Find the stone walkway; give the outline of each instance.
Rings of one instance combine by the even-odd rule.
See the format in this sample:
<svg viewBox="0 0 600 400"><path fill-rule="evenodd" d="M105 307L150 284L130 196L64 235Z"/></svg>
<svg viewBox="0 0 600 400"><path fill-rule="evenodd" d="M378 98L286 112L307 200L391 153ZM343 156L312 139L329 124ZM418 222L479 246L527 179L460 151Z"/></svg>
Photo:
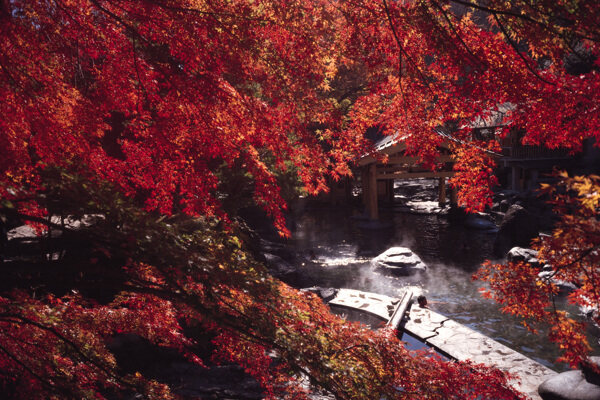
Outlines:
<svg viewBox="0 0 600 400"><path fill-rule="evenodd" d="M333 299L328 302L328 304L354 309L372 314L386 321L389 320L397 306L400 302L399 299L383 295L350 289L340 288Z"/></svg>
<svg viewBox="0 0 600 400"><path fill-rule="evenodd" d="M421 308L415 304L409 305L410 297L406 292L397 298L349 289L340 289L329 304L365 311L389 322L397 309L404 315L403 309L408 305L408 310L399 326L403 330L449 357L461 361L468 360L475 362L497 367L518 377L518 382L514 382L514 387L523 393L536 400L540 399L537 389L540 384L556 372L529 358L497 342L492 339L429 309Z"/></svg>

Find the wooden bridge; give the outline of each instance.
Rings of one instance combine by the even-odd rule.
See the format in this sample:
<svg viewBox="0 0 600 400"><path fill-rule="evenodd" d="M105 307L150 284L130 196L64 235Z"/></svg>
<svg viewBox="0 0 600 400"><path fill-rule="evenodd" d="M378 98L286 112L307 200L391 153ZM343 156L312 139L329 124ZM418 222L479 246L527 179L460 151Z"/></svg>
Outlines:
<svg viewBox="0 0 600 400"><path fill-rule="evenodd" d="M440 154L436 161L444 166L441 170L432 171L421 166L418 157L409 156L405 154L407 146L404 142L388 135L375 144L374 150L379 156L368 155L360 159L358 164L361 169L361 178L363 197L366 212L370 219L375 220L379 219L378 206L378 198L386 198L393 202L393 188L394 180L399 179L432 178L438 178L438 199L441 206L446 202L446 179L453 176L452 166L454 161L446 144L442 143L439 150ZM450 194L450 201L456 204L456 194L453 189ZM379 161L381 156L387 156L387 163L383 164Z"/></svg>
<svg viewBox="0 0 600 400"><path fill-rule="evenodd" d="M529 358L497 342L490 338L440 314L412 303L413 288L407 287L398 298L372 293L349 289L339 289L334 297L327 304L363 311L378 317L386 321L393 327L406 332L450 358L461 361L470 361L496 367L501 370L509 372L518 378L519 382L514 382L513 386L518 390L533 399L540 400L537 389L540 384L556 372Z"/></svg>

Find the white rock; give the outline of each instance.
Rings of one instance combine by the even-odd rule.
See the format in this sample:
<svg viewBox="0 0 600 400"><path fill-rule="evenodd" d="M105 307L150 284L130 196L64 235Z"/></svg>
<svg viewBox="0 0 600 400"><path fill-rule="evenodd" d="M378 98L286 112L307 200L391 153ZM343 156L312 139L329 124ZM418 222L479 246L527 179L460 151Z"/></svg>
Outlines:
<svg viewBox="0 0 600 400"><path fill-rule="evenodd" d="M417 255L408 248L404 247L392 247L372 260L375 266L391 273L402 275L407 275L416 272L425 270L426 266L422 261L418 255Z"/></svg>

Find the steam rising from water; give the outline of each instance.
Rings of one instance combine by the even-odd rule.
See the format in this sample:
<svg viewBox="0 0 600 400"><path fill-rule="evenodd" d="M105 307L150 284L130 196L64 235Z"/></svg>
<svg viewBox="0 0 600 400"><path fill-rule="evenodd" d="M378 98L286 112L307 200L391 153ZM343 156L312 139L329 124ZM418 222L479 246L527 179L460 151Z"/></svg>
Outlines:
<svg viewBox="0 0 600 400"><path fill-rule="evenodd" d="M355 222L342 210L305 213L298 219L291 244L301 260L297 285L303 287L317 286L356 289L396 297L404 286L417 286L422 288L431 308L555 369L565 369L564 365L554 363L558 355L556 347L537 336L530 335L516 319L501 313L497 305L481 297L478 291L481 283L472 281L471 276L483 260L489 257L493 238L486 234L450 224L447 219L433 215L417 215L392 212L386 215L384 209L382 219L393 222L394 227L388 230L370 231L357 229ZM425 272L403 277L386 275L373 267L371 260L379 254L393 246L409 247L429 266Z"/></svg>
<svg viewBox="0 0 600 400"><path fill-rule="evenodd" d="M409 285L421 287L427 297L430 308L490 337L554 369L564 370L567 366L555 363L559 350L542 336L535 336L527 332L517 319L502 313L496 304L481 297L478 291L481 283L472 281L471 276L485 259L491 258L494 236L488 232L470 229L461 224L454 224L445 217L434 213L417 215L411 212L399 212L411 209L409 201L416 201L434 207L437 183L431 180L395 182L396 203L393 207L380 209L380 220L391 224L392 228L376 230L360 230L351 210L342 208L310 211L297 216L291 245L297 253L302 255L297 285L301 287L317 286L356 289L396 297L402 288ZM389 276L372 267L371 260L392 246L408 247L429 266L425 272L405 277Z"/></svg>

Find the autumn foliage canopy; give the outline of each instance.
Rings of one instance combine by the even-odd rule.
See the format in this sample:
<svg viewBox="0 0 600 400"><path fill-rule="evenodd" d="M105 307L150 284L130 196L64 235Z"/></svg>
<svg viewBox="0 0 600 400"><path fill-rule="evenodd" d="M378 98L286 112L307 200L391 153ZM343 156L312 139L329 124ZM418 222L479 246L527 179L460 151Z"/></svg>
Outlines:
<svg viewBox="0 0 600 400"><path fill-rule="evenodd" d="M283 181L293 175L308 195L325 190L327 180L350 174L353 161L369 148L363 133L370 127L405 139L409 150L433 169L439 143L449 141L457 161L454 182L463 205L477 211L489 204L498 142L473 140L470 123L505 107L504 136L514 129L523 131L523 142L579 152L585 139L600 137L599 8L594 1L468 1L198 0L0 0L0 211L5 225L14 219L29 222L41 235L33 256L15 257L1 264L6 277L0 286L0 389L11 398L117 398L137 393L156 400L173 397L170 387L138 374L121 371L108 345L117 334L133 333L156 345L175 349L193 362L200 363L193 332L210 332L219 358L241 364L263 385L267 397L303 398L300 376L344 399L413 398L516 398L502 374L482 366L450 363L409 354L389 330L371 331L333 317L319 300L281 284L249 257L235 218L235 202L243 186L256 204L265 210L283 236L287 235ZM580 285L572 300L597 307L598 178L564 178L569 192L550 192L564 217L552 237L538 244L543 259L557 266L557 274ZM500 290L509 311L515 311L514 295L527 286L538 300L520 312L543 319L551 312L544 298L556 289L523 266L511 266L510 273L523 277L523 286L510 287L502 266L489 271L490 288ZM561 322L553 333L560 342L579 330L565 315L553 313ZM582 360L587 350L565 341L569 361ZM586 243L577 245L577 232L586 232Z"/></svg>

